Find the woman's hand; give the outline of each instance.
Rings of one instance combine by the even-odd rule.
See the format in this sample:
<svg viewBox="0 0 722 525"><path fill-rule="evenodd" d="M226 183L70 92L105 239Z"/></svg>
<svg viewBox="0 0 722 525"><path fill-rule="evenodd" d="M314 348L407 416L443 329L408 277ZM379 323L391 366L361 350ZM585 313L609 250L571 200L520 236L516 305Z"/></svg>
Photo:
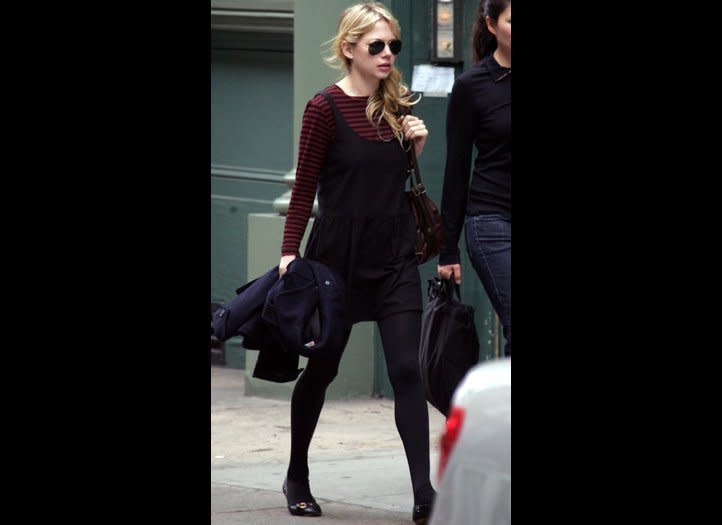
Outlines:
<svg viewBox="0 0 722 525"><path fill-rule="evenodd" d="M456 283L461 285L461 268L460 264L453 264L449 265L437 265L437 271L439 278L447 280L450 278L452 271L453 271Z"/></svg>
<svg viewBox="0 0 722 525"><path fill-rule="evenodd" d="M287 270L287 267L290 263L292 261L296 258L296 255L285 255L287 256L282 256L280 261L279 264L279 278L285 274Z"/></svg>
<svg viewBox="0 0 722 525"><path fill-rule="evenodd" d="M413 140L415 148L416 156L420 155L423 150L428 135L428 131L423 121L417 117L410 115L406 115L400 120L404 137L408 140Z"/></svg>

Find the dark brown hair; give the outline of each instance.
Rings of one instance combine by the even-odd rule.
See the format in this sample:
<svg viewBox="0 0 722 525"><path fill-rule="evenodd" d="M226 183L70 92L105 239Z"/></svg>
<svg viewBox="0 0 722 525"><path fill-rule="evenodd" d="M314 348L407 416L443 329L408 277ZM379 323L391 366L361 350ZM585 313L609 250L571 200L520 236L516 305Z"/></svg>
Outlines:
<svg viewBox="0 0 722 525"><path fill-rule="evenodd" d="M479 3L472 32L472 62L476 63L484 57L494 52L497 47L497 43L495 35L490 32L486 24L485 19L487 15L496 25L499 15L511 4L511 0L481 0Z"/></svg>

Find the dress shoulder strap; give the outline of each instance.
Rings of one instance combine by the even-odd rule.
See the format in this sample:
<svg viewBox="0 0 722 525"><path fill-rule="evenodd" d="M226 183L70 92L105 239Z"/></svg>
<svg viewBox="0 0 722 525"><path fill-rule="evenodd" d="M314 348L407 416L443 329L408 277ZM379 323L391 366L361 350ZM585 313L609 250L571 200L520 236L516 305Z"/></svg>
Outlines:
<svg viewBox="0 0 722 525"><path fill-rule="evenodd" d="M329 104L331 109L335 116L338 112L338 109L333 98L331 94L329 94L325 89L320 91L315 95L320 95L324 97L327 101Z"/></svg>

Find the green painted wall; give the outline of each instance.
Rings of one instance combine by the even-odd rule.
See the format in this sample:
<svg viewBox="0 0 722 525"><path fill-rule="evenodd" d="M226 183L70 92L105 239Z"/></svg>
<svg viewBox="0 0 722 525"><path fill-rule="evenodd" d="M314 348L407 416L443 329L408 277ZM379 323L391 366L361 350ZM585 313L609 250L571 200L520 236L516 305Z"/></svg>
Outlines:
<svg viewBox="0 0 722 525"><path fill-rule="evenodd" d="M340 14L348 6L357 2L345 0L304 0L296 3L294 14L294 53L295 57L294 66L294 160L297 156L302 116L307 102L319 91L342 77L340 71L331 68L324 63L322 57L327 54L327 46L321 45L334 36Z"/></svg>
<svg viewBox="0 0 722 525"><path fill-rule="evenodd" d="M292 85L293 55L289 52L250 50L224 50L213 50L211 57L211 156L213 165L260 168L285 172L292 168L292 148L293 130L291 117L293 96Z"/></svg>
<svg viewBox="0 0 722 525"><path fill-rule="evenodd" d="M211 179L211 301L226 302L233 297L235 289L245 283L247 278L247 256L248 214L253 213L265 213L272 209L272 203L285 187L278 182L268 182L235 178L226 178L216 175Z"/></svg>
<svg viewBox="0 0 722 525"><path fill-rule="evenodd" d="M272 201L288 189L281 178L292 168L292 145L293 55L290 35L265 35L252 33L213 31L211 57L211 254L210 301L224 303L231 299L236 289L248 280L248 214L272 212ZM241 338L233 338L225 344L227 367L245 368L245 351L241 346Z"/></svg>

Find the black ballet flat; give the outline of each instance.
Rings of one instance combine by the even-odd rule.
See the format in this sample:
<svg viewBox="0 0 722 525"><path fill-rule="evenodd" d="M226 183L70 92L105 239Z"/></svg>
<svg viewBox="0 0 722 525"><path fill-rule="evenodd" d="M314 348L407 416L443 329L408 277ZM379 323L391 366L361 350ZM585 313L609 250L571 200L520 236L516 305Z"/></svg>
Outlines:
<svg viewBox="0 0 722 525"><path fill-rule="evenodd" d="M321 516L322 512L320 507L312 496L309 501L302 501L290 503L287 498L287 507L290 514L297 516L305 516L310 517ZM287 480L284 480L283 486L282 488L284 496L287 496Z"/></svg>
<svg viewBox="0 0 722 525"><path fill-rule="evenodd" d="M422 504L420 505L414 505L413 509L412 518L416 525L426 525L431 514L432 508L432 504Z"/></svg>

